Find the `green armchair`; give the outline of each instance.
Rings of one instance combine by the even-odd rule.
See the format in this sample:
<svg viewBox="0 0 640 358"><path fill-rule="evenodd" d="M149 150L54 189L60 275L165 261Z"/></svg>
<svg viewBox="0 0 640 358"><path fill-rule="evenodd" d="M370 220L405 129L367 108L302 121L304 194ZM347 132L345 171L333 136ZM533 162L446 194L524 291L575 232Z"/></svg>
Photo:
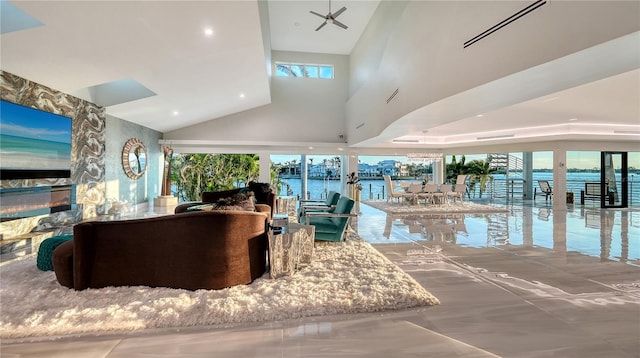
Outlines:
<svg viewBox="0 0 640 358"><path fill-rule="evenodd" d="M340 241L344 240L347 227L352 217L357 217L357 215L351 213L355 203L352 199L345 196L341 196L332 212L306 212L305 219L306 224L315 226L315 240L326 241Z"/></svg>
<svg viewBox="0 0 640 358"><path fill-rule="evenodd" d="M317 211L331 212L334 210L341 195L335 191L329 191L325 200L301 200L298 215L298 222L305 222L305 216L306 212L319 212Z"/></svg>

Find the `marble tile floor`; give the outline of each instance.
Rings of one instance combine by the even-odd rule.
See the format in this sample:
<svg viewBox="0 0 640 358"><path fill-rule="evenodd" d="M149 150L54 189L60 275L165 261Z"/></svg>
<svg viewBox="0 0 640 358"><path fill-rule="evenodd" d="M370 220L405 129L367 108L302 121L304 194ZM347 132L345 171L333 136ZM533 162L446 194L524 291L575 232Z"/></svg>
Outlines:
<svg viewBox="0 0 640 358"><path fill-rule="evenodd" d="M548 207L532 205L509 206L507 214L445 214L389 218L385 213L365 205L360 206L360 216L354 225L360 235L440 299L441 305L398 311L317 317L260 324L157 330L124 335L101 335L1 342L0 354L4 357L355 357L640 357L640 212L632 210L576 210L553 214Z"/></svg>

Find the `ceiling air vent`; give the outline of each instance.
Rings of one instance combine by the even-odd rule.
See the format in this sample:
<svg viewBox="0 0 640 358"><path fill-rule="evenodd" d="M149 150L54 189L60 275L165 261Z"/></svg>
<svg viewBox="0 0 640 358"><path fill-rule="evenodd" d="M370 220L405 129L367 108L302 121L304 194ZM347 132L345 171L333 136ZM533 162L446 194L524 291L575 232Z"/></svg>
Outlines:
<svg viewBox="0 0 640 358"><path fill-rule="evenodd" d="M464 43L463 48L466 48L488 36L504 27L520 18L532 12L543 5L547 3L547 0L538 0L521 10L502 21L469 40Z"/></svg>
<svg viewBox="0 0 640 358"><path fill-rule="evenodd" d="M419 143L419 141L418 140L408 139L393 139L392 142L395 143Z"/></svg>
<svg viewBox="0 0 640 358"><path fill-rule="evenodd" d="M399 91L399 88L396 88L394 92L391 95L386 101L387 104L395 98Z"/></svg>
<svg viewBox="0 0 640 358"><path fill-rule="evenodd" d="M498 139L511 138L515 136L514 134L509 134L507 135L499 135L493 136L479 137L475 138L478 140L487 140Z"/></svg>
<svg viewBox="0 0 640 358"><path fill-rule="evenodd" d="M640 134L640 131L634 130L614 130L613 134Z"/></svg>

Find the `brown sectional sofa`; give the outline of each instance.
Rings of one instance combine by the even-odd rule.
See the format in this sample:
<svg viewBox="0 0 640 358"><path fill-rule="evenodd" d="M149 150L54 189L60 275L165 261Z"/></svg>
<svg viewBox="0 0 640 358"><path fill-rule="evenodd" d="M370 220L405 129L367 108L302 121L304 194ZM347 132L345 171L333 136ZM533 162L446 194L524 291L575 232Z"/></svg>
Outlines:
<svg viewBox="0 0 640 358"><path fill-rule="evenodd" d="M74 238L55 249L52 260L56 277L61 285L78 290L111 286L143 286L181 288L190 290L205 289L219 289L241 284L247 284L264 274L266 267L268 213L241 211L202 211L150 218L118 221L80 223L74 227Z"/></svg>

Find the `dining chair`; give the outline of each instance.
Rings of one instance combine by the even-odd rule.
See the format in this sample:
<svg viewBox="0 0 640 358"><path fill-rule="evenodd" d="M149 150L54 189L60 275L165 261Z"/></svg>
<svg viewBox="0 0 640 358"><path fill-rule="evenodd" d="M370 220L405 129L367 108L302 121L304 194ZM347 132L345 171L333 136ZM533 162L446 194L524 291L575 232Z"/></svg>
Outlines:
<svg viewBox="0 0 640 358"><path fill-rule="evenodd" d="M434 198L437 193L437 185L434 183L427 183L424 187L422 192L418 194L418 198L421 198L425 199L425 204L427 204L427 199L431 204L435 203L435 202Z"/></svg>
<svg viewBox="0 0 640 358"><path fill-rule="evenodd" d="M409 199L412 204L416 204L418 203L419 195L422 191L422 184L420 183L410 183L406 193L405 192L404 198Z"/></svg>
<svg viewBox="0 0 640 358"><path fill-rule="evenodd" d="M387 203L391 199L395 198L399 201L397 202L400 203L400 199L405 197L404 196L405 192L403 191L396 191L389 175L383 175L387 192Z"/></svg>
<svg viewBox="0 0 640 358"><path fill-rule="evenodd" d="M462 183L463 184L456 184L454 185L452 190L448 191L446 194L447 197L450 198L453 203L456 203L458 198L462 202L467 189L466 184Z"/></svg>
<svg viewBox="0 0 640 358"><path fill-rule="evenodd" d="M439 190L434 195L434 201L435 201L440 204L443 204L447 202L447 193L451 191L453 185L449 184L441 184Z"/></svg>
<svg viewBox="0 0 640 358"><path fill-rule="evenodd" d="M466 178L469 176L466 174L460 174L458 175L457 176L455 185L456 184L465 184L466 182Z"/></svg>

